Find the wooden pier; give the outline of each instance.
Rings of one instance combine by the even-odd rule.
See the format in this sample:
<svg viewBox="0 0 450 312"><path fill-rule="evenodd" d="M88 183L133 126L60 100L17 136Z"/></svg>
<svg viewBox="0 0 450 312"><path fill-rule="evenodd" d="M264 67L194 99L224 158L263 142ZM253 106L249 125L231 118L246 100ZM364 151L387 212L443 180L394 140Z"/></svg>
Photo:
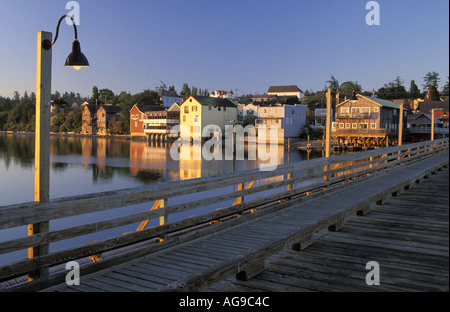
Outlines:
<svg viewBox="0 0 450 312"><path fill-rule="evenodd" d="M367 216L357 216L348 221L339 232L328 232L317 238L311 246L301 252L293 251L285 251L270 262L264 272L245 282L239 281L230 281L216 285L209 291L234 292L258 292L263 291L278 292L282 291L297 292L325 291L342 292L390 292L449 292L449 169L447 168L429 177L402 194L388 199L384 205L376 205ZM380 266L380 285L366 285L365 278L369 272L365 265L370 261L377 261Z"/></svg>
<svg viewBox="0 0 450 312"><path fill-rule="evenodd" d="M274 265L283 266L280 261L290 262L288 250L295 250L295 256L307 255L321 246L329 247L330 261L348 260L349 270L356 270L351 277L361 273L360 267L370 261L380 261L382 282L388 280L383 270L391 267L382 257L389 255L384 244L393 243L394 237L373 243L385 252L367 258L360 264L361 259L355 256L347 256L338 250L365 248L363 232L375 226L360 227L355 236L348 232L355 228L351 223L355 214L362 216L364 222L375 216L378 225L383 225L385 235L406 233L405 224L410 226L407 238L418 245L407 248L408 242L397 239L396 244L403 246L412 256L425 246L420 225L433 224L436 229L445 222L432 218L446 215L440 207L428 204L429 218L418 217L421 224L413 226L415 218L410 214L402 227L399 215L399 228L390 228L392 212L387 215L378 215L376 204L389 203L393 196L413 193L411 189L424 178L449 166L449 140L438 140L313 160L280 166L274 171L255 170L193 180L172 182L152 187L147 187L53 200L48 203L31 203L0 207L0 230L44 222L144 203L154 203L145 211L71 227L0 242L0 254L28 248L47 246L55 242L136 223L137 230L100 241L90 242L0 266L0 285L3 291L147 291L202 291L232 276L241 282L222 287L253 287L257 280L279 276L288 278L289 272L274 274ZM180 220L170 220L174 214L209 205L213 203L223 203L224 208ZM69 286L64 282L69 270L63 266L70 261L79 261L82 284ZM427 233L425 238L434 243L429 259L440 258L447 248L447 269L448 265L448 241L432 237ZM182 203L174 203L172 199L189 193L199 193L224 187L224 193L210 197L191 199ZM47 268L48 274L29 282L25 279L28 273ZM439 288L448 279L448 275L435 283L430 279L427 285ZM436 260L425 268L430 271L441 264ZM339 276L329 272L330 283L334 285ZM337 232L325 236L319 241L316 237L324 231ZM151 218L159 220L159 225L148 226ZM404 287L394 281L385 285L396 284L388 290ZM288 288L284 286L271 290L278 291ZM228 189L237 184L237 190ZM311 288L297 286L298 290ZM302 278L309 280L310 273ZM365 283L365 273L360 283ZM333 270L331 265L323 269ZM333 243L322 240L333 239ZM305 259L305 265L312 264ZM424 271L417 276L428 274ZM330 287L321 290L334 290Z"/></svg>

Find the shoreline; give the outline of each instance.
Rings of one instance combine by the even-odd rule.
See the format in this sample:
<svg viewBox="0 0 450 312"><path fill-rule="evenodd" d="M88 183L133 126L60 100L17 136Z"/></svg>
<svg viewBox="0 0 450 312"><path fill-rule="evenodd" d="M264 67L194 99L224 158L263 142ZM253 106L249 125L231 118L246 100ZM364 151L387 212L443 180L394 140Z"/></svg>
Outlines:
<svg viewBox="0 0 450 312"><path fill-rule="evenodd" d="M57 133L51 132L49 136L58 137L64 137L87 138L105 138L112 139L135 140L137 141L141 140L145 140L143 137L127 135L94 135L88 134L66 133ZM283 145L298 149L307 149L308 143L307 139L294 138L290 138L290 141L286 138ZM0 134L13 135L31 136L35 136L35 132L24 132L4 131L0 131ZM324 149L323 140L310 140L310 143L313 149L320 150ZM337 146L337 142L333 141L331 143L331 147Z"/></svg>
<svg viewBox="0 0 450 312"><path fill-rule="evenodd" d="M66 133L56 133L52 132L51 131L50 136L58 137L70 137L91 138L110 138L130 140L137 138L130 135L92 135L88 134ZM31 136L35 136L35 132L24 132L4 131L0 131L0 134L15 135Z"/></svg>

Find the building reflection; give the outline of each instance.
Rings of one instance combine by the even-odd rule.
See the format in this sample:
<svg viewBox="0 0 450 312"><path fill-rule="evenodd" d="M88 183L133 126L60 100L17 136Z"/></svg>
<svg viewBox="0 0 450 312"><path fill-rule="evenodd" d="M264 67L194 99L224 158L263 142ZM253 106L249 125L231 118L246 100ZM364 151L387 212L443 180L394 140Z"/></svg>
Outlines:
<svg viewBox="0 0 450 312"><path fill-rule="evenodd" d="M159 180L165 181L178 180L178 164L170 158L168 143L164 142L131 141L130 144L129 167L131 175L137 178L143 182L147 182Z"/></svg>

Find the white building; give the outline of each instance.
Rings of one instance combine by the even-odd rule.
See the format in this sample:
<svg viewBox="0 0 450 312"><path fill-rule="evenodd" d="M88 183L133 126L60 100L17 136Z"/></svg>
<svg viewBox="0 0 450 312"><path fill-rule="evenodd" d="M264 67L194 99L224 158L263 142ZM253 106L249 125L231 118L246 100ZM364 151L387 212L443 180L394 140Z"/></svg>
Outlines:
<svg viewBox="0 0 450 312"><path fill-rule="evenodd" d="M303 98L304 94L302 90L298 88L299 87L295 85L291 85L289 86L271 86L268 91L269 96L273 95L279 97L295 97L295 96L299 99Z"/></svg>
<svg viewBox="0 0 450 312"><path fill-rule="evenodd" d="M210 97L217 98L222 98L231 100L234 94L232 90L228 91L220 90L215 90L210 93Z"/></svg>
<svg viewBox="0 0 450 312"><path fill-rule="evenodd" d="M275 126L278 130L277 132L279 140L279 144L283 142L285 138L300 137L301 131L306 124L306 105L288 105L279 104L275 105L258 107L258 117L255 122L259 137L260 131L265 127L266 131L266 137L269 137L270 126Z"/></svg>
<svg viewBox="0 0 450 312"><path fill-rule="evenodd" d="M258 106L253 104L238 104L238 120L241 121L247 116L258 116Z"/></svg>

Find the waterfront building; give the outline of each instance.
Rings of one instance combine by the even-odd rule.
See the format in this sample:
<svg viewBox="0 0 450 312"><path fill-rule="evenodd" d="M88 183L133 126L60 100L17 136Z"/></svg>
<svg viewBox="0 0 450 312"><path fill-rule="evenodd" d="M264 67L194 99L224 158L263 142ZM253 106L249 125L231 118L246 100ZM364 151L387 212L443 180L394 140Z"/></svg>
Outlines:
<svg viewBox="0 0 450 312"><path fill-rule="evenodd" d="M130 135L134 137L145 137L148 135L144 131L144 123L147 119L147 112L162 112L166 109L162 106L157 106L147 105L135 104L130 111Z"/></svg>
<svg viewBox="0 0 450 312"><path fill-rule="evenodd" d="M145 134L151 140L166 141L171 135L171 130L176 126L180 124L180 107L177 103L173 103L170 107L163 110L158 109L154 110L150 110L145 112L146 117L143 121L143 130Z"/></svg>
<svg viewBox="0 0 450 312"><path fill-rule="evenodd" d="M112 123L113 121L118 119L121 115L120 113L121 111L119 106L107 104L103 104L99 106L101 107L97 110L97 135L108 135L111 129Z"/></svg>
<svg viewBox="0 0 450 312"><path fill-rule="evenodd" d="M407 123L409 131L409 141L414 142L422 141L426 141L431 139L432 124L432 115L425 113L415 113L417 114L408 115L408 121ZM444 123L441 119L437 118L435 114L434 123L434 130L435 138L449 137L449 130L448 125Z"/></svg>
<svg viewBox="0 0 450 312"><path fill-rule="evenodd" d="M336 121L332 123L332 136L340 144L358 146L382 146L387 145L398 138L400 106L390 101L371 97L370 98L357 94L357 100L350 99L336 105ZM407 110L405 107L403 115L403 128L406 129L406 122Z"/></svg>
<svg viewBox="0 0 450 312"><path fill-rule="evenodd" d="M228 99L220 98L197 96L191 95L182 102L180 106L180 120L181 130L186 129L187 133L181 133L181 137L200 138L202 135L204 130L212 132L219 130L224 133L226 125L232 125L238 121L238 112L237 106Z"/></svg>
<svg viewBox="0 0 450 312"><path fill-rule="evenodd" d="M261 132L265 131L266 138L270 138L270 127L276 127L277 131L278 143L280 144L284 143L285 138L289 138L300 137L301 131L306 124L306 105L298 105L276 104L274 105L258 106L258 117L255 122L258 135L258 138L261 137Z"/></svg>
<svg viewBox="0 0 450 312"><path fill-rule="evenodd" d="M97 133L97 105L93 104L91 104L83 103L82 122L82 127L81 134L94 135L98 134Z"/></svg>

